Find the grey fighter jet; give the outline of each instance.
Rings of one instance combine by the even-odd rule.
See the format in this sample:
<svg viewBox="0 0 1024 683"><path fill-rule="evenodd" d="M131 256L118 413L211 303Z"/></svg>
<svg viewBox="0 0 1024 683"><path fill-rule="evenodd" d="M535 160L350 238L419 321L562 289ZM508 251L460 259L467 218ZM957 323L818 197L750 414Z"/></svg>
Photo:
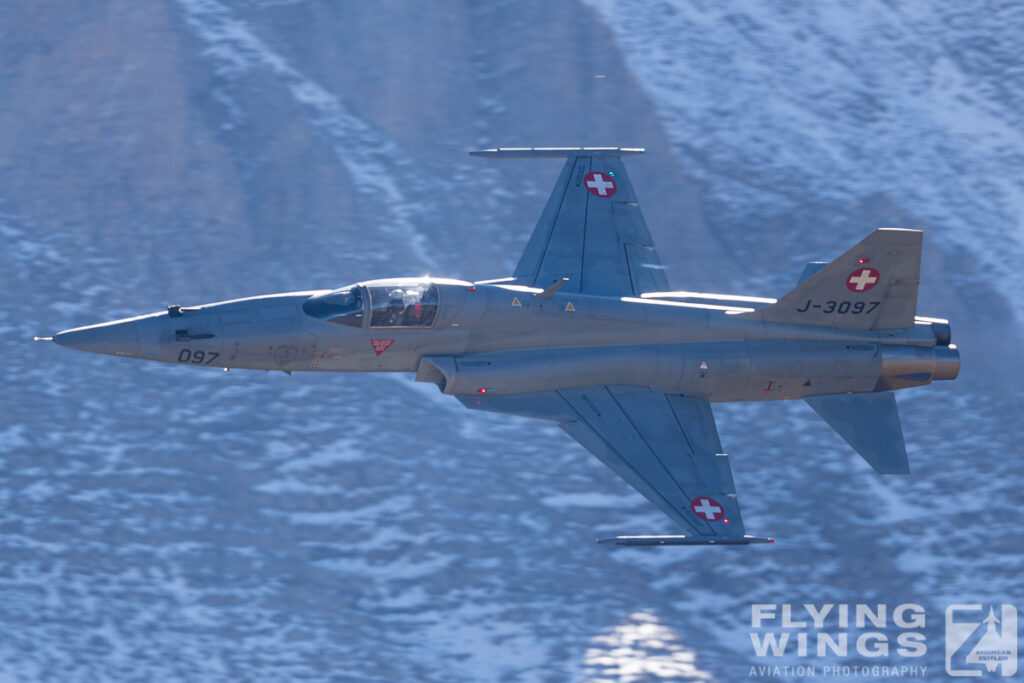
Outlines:
<svg viewBox="0 0 1024 683"><path fill-rule="evenodd" d="M415 373L415 380L432 384L470 408L554 421L673 520L684 532L674 536L620 536L599 541L625 545L751 544L772 541L745 534L728 458L723 452L711 410L711 402L804 399L880 474L908 474L909 466L893 391L957 377L960 361L947 321L916 316L922 232L907 229L881 228L829 263L808 263L797 286L780 299L671 290L621 158L644 150L621 148L497 148L472 153L489 158L567 158L565 165L512 277L479 282L417 277L373 280L336 289L285 293L186 307L60 332L53 341L73 349L187 365L293 371Z"/></svg>

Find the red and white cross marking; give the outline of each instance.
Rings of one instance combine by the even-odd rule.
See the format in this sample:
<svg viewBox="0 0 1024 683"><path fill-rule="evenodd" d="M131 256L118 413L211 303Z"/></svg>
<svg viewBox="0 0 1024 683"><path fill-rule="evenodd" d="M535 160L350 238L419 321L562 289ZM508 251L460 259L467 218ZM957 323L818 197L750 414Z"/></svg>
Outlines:
<svg viewBox="0 0 1024 683"><path fill-rule="evenodd" d="M877 284L880 280L880 274L875 268L862 268L852 272L848 277L846 284L851 291L858 292L863 292L869 290Z"/></svg>
<svg viewBox="0 0 1024 683"><path fill-rule="evenodd" d="M721 520L724 516L724 508L719 502L712 498L706 497L699 497L692 500L690 506L695 515L706 521L713 522Z"/></svg>
<svg viewBox="0 0 1024 683"><path fill-rule="evenodd" d="M613 196L617 189L616 183L612 177L599 171L589 172L585 177L584 183L590 193L596 196L607 198Z"/></svg>

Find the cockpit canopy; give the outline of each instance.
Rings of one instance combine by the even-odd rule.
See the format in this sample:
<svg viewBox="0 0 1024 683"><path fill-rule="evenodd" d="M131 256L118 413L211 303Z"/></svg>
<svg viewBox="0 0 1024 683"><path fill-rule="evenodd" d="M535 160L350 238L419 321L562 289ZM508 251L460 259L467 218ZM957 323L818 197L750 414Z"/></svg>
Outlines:
<svg viewBox="0 0 1024 683"><path fill-rule="evenodd" d="M354 327L362 327L364 315L364 287L353 285L324 294L316 295L307 300L303 305L303 310L306 314L319 319L338 324Z"/></svg>
<svg viewBox="0 0 1024 683"><path fill-rule="evenodd" d="M366 288L369 294L371 309L370 327L426 327L432 325L436 316L438 307L438 287L429 281L384 281L379 284L369 283Z"/></svg>
<svg viewBox="0 0 1024 683"><path fill-rule="evenodd" d="M439 297L437 286L428 280L396 279L372 281L363 285L352 285L324 294L313 296L303 304L303 311L310 316L336 324L362 328L364 317L369 314L369 327L428 327L432 325L437 315Z"/></svg>

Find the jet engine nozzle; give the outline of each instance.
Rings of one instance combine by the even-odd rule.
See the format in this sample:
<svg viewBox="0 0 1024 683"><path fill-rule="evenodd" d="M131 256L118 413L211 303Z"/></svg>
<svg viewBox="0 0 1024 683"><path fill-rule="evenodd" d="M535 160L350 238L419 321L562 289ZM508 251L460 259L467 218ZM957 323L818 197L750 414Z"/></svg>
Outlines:
<svg viewBox="0 0 1024 683"><path fill-rule="evenodd" d="M881 370L879 382L876 391L889 390L924 385L936 380L954 379L958 375L960 364L959 352L955 344L947 346L924 347L912 346L881 346Z"/></svg>
<svg viewBox="0 0 1024 683"><path fill-rule="evenodd" d="M953 380L958 376L960 369L960 357L958 349L954 343L947 346L938 346L934 349L935 355L935 369L933 377L934 380Z"/></svg>

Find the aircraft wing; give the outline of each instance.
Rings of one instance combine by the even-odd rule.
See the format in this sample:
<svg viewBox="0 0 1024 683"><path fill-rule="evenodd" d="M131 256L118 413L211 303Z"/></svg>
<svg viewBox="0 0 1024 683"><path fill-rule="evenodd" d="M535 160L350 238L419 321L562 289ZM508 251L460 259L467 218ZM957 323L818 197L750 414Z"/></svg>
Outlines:
<svg viewBox="0 0 1024 683"><path fill-rule="evenodd" d="M609 296L637 296L645 292L666 291L670 288L621 157L644 153L643 149L611 148L499 148L472 152L476 156L504 158L531 158L566 157L566 163L514 273L514 281L519 284L544 288L563 278L569 279L560 291Z"/></svg>
<svg viewBox="0 0 1024 683"><path fill-rule="evenodd" d="M597 386L524 395L458 397L467 407L556 420L574 438L685 530L684 536L620 536L600 542L628 545L651 545L744 544L771 541L745 535L727 455L723 454L709 401L655 391L644 387L622 386Z"/></svg>

